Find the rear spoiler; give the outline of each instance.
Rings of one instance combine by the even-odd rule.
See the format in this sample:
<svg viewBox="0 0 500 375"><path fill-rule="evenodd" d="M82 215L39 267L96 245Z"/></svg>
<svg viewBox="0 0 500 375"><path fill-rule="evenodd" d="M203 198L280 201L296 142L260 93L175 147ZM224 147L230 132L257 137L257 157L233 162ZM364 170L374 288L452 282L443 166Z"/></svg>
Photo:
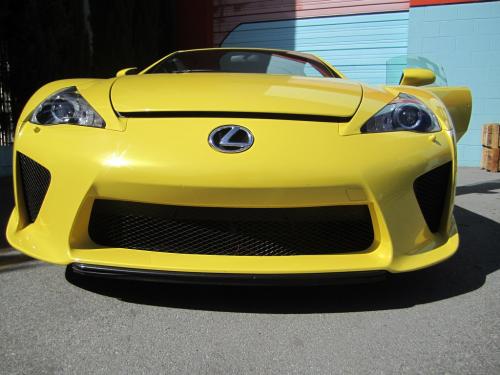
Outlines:
<svg viewBox="0 0 500 375"><path fill-rule="evenodd" d="M463 87L425 87L426 90L430 91L440 98L446 107L451 117L456 133L457 141L464 135L468 128L471 115L472 105L472 98L470 89Z"/></svg>

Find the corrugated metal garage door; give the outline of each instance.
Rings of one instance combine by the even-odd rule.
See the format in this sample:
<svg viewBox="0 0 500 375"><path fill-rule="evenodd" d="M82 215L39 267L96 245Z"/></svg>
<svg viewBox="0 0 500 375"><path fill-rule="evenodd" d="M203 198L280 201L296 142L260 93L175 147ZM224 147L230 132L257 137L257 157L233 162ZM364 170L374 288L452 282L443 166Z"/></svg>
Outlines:
<svg viewBox="0 0 500 375"><path fill-rule="evenodd" d="M216 41L225 36L220 46L246 46L289 49L312 52L324 58L337 67L350 78L371 83L385 83L387 79L387 61L398 61L397 56L406 55L408 42L408 10L408 1L316 1L310 0L292 1L287 5L285 0L281 0L281 15L275 7L264 6L260 8L254 3L263 3L256 1L243 3L237 0L218 0L215 4L214 35ZM285 20L267 21L281 17L290 18ZM351 14L362 12L377 12L365 14ZM230 26L234 27L231 32L226 31ZM235 8L234 3L238 3L241 7Z"/></svg>

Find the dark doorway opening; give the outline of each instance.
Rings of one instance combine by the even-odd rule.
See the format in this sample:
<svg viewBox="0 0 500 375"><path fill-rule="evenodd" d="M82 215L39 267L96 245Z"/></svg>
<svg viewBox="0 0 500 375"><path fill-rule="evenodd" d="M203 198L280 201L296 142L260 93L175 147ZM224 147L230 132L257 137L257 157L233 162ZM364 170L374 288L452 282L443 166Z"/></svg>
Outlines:
<svg viewBox="0 0 500 375"><path fill-rule="evenodd" d="M87 0L73 1L63 0L27 1L5 0L0 3L0 34L2 66L8 66L8 71L1 75L1 96L9 95L10 113L2 115L2 129L12 128L12 121L16 121L26 101L39 87L51 81L67 78L112 77L119 69L127 67L144 67L170 52L180 49L207 47L212 46L212 0L150 0L146 2L139 0Z"/></svg>

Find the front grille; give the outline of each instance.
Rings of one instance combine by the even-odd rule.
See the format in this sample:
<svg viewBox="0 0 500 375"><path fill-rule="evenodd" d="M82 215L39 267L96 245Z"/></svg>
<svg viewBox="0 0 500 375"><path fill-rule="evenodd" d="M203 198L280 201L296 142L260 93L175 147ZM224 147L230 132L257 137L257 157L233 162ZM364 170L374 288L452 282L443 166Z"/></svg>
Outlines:
<svg viewBox="0 0 500 375"><path fill-rule="evenodd" d="M430 230L434 233L439 231L443 216L449 189L451 173L452 163L449 162L432 170L417 178L414 183L414 191L419 205L426 222Z"/></svg>
<svg viewBox="0 0 500 375"><path fill-rule="evenodd" d="M50 183L51 177L49 170L27 156L17 151L17 162L21 185L22 194L30 223L36 220L45 197Z"/></svg>
<svg viewBox="0 0 500 375"><path fill-rule="evenodd" d="M368 206L344 206L304 208L214 208L172 206L105 200L95 200L89 224L89 236L96 244L108 247L136 249L175 253L244 256L273 256L331 254L356 252L368 249L373 242L374 234Z"/></svg>

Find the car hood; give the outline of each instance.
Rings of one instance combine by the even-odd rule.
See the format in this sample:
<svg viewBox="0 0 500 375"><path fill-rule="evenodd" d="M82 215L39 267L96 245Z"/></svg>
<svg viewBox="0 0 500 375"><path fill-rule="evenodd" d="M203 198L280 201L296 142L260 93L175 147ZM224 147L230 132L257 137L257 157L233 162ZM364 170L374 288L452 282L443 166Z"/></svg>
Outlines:
<svg viewBox="0 0 500 375"><path fill-rule="evenodd" d="M114 83L111 90L111 100L114 108L118 113L163 112L188 112L192 111L203 112L281 113L288 114L330 116L349 118L355 114L362 97L362 89L360 84L343 79L329 78L314 78L293 76L258 74L224 73L183 73L179 74L149 74L120 77Z"/></svg>

